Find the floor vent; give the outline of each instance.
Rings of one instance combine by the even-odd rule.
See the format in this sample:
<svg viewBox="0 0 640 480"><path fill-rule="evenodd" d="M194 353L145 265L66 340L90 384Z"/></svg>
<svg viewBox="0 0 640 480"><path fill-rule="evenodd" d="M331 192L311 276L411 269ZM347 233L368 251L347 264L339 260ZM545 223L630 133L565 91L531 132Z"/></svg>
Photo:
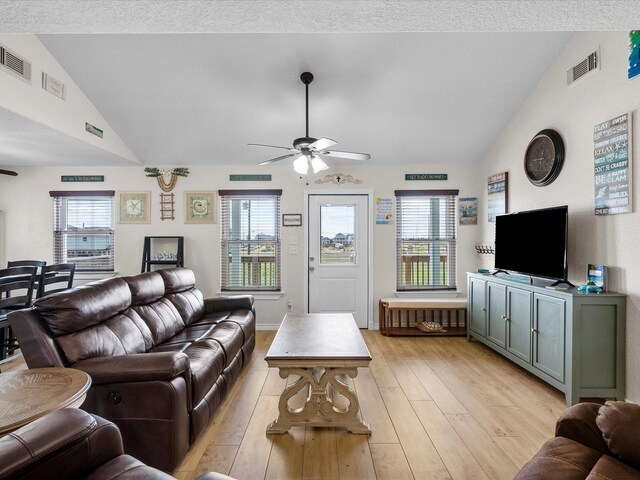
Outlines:
<svg viewBox="0 0 640 480"><path fill-rule="evenodd" d="M0 45L0 67L7 72L18 77L31 84L31 63L20 56Z"/></svg>
<svg viewBox="0 0 640 480"><path fill-rule="evenodd" d="M586 58L567 70L567 85L569 86L579 79L583 78L588 74L597 72L600 68L599 55L598 51L595 51L586 57Z"/></svg>

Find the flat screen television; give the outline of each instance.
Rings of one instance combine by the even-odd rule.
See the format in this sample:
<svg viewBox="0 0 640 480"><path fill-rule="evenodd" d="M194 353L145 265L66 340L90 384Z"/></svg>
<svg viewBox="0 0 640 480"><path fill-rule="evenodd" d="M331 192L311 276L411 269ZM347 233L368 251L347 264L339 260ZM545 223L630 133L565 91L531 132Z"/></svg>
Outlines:
<svg viewBox="0 0 640 480"><path fill-rule="evenodd" d="M549 208L518 212L496 216L495 231L495 267L498 271L502 270L563 281L567 282L568 268L567 262L568 210L567 205Z"/></svg>

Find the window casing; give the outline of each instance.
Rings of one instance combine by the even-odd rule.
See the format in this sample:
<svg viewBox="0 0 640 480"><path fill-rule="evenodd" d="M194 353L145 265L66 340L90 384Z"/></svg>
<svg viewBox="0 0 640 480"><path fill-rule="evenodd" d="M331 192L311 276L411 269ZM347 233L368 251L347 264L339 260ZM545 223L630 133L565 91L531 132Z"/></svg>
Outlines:
<svg viewBox="0 0 640 480"><path fill-rule="evenodd" d="M280 206L281 190L219 190L221 210L221 291L281 291L281 271Z"/></svg>
<svg viewBox="0 0 640 480"><path fill-rule="evenodd" d="M76 263L76 272L87 271L114 271L114 232L113 191L65 191L61 192L50 192L54 206L54 263Z"/></svg>
<svg viewBox="0 0 640 480"><path fill-rule="evenodd" d="M416 291L456 289L456 200L459 190L396 190L396 291Z"/></svg>

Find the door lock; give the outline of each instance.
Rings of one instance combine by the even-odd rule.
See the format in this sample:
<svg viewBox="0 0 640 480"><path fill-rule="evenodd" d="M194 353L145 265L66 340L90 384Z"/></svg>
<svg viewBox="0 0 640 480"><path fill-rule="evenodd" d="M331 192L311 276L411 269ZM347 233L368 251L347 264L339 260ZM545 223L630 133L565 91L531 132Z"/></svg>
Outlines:
<svg viewBox="0 0 640 480"><path fill-rule="evenodd" d="M314 267L310 266L309 269L310 272L312 272L316 269Z"/></svg>

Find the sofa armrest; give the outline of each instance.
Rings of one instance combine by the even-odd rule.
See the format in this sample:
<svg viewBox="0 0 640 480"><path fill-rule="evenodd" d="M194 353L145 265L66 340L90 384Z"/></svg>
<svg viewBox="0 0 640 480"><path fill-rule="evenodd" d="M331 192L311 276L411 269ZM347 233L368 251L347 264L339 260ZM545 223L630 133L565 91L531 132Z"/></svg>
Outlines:
<svg viewBox="0 0 640 480"><path fill-rule="evenodd" d="M556 436L561 436L575 441L605 454L610 454L609 450L596 423L596 418L600 404L585 402L574 405L566 410L558 419L556 425Z"/></svg>
<svg viewBox="0 0 640 480"><path fill-rule="evenodd" d="M61 409L44 416L17 430L0 438L0 478L22 478L27 479L46 478L52 471L60 478L82 478L94 469L123 453L122 439L116 426L112 423L79 409Z"/></svg>
<svg viewBox="0 0 640 480"><path fill-rule="evenodd" d="M638 441L640 438L640 405L636 404L619 401L607 401L604 405L599 408L595 421L602 434L604 440L610 451L622 461L640 469L640 449L638 449Z"/></svg>
<svg viewBox="0 0 640 480"><path fill-rule="evenodd" d="M206 313L211 313L221 311L230 311L242 309L251 310L253 309L254 297L251 295L236 295L234 296L210 298L204 300L205 309Z"/></svg>
<svg viewBox="0 0 640 480"><path fill-rule="evenodd" d="M91 376L93 385L116 383L139 382L158 380L170 380L183 374L190 369L190 361L186 354L179 352L158 352L156 353L146 353L106 357L98 357L85 360L75 363L72 367L83 371ZM189 375L185 375L185 379L189 385Z"/></svg>

